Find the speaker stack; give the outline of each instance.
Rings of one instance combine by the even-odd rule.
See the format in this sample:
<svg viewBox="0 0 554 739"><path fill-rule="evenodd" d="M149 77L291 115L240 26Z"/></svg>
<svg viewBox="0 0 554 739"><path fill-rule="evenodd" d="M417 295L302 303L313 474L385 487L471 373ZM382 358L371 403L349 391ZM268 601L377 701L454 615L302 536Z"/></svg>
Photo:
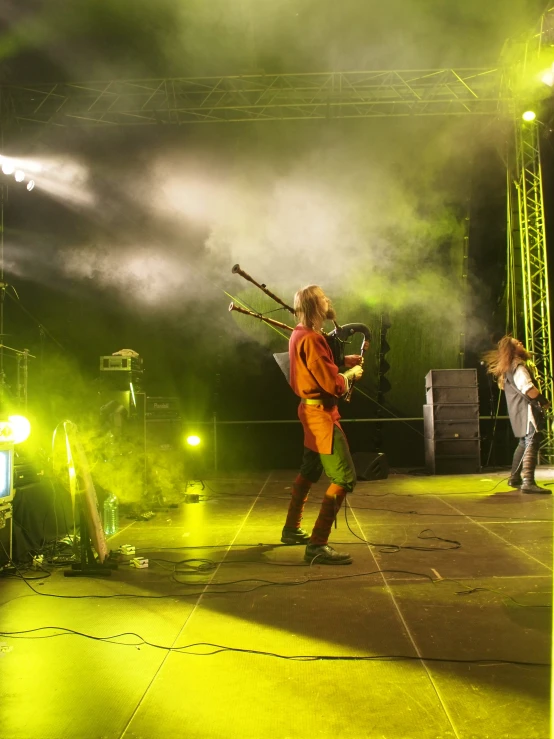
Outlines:
<svg viewBox="0 0 554 739"><path fill-rule="evenodd" d="M448 370L431 370L426 377L426 403L423 407L426 469L431 474L468 474L481 472L480 456L479 407L477 373L475 369L450 369Z"/></svg>
<svg viewBox="0 0 554 739"><path fill-rule="evenodd" d="M164 453L178 451L182 446L181 436L182 432L182 424L178 398L172 397L152 397L146 396L144 400L144 417L145 447L148 453Z"/></svg>

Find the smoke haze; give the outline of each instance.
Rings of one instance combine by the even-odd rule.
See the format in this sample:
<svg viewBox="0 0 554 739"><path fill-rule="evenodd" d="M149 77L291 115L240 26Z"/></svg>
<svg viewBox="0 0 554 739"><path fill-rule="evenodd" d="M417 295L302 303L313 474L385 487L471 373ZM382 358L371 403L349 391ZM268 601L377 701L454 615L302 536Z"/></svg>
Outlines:
<svg viewBox="0 0 554 739"><path fill-rule="evenodd" d="M361 321L376 326L382 313L392 314L395 349L409 356L412 337L425 362L454 367L467 306L477 306L469 320L482 332L484 306L463 290L462 248L469 207L472 165L505 140L506 132L499 121L470 116L466 118L416 118L352 121L307 121L170 128L56 131L45 127L11 154L49 160L49 166L31 196L14 195L6 221L5 265L11 274L70 296L81 293L124 307L137 323L156 316L167 325L183 326L196 335L217 333L229 353L253 352L252 341L282 350L284 339L267 327L226 311L231 297L263 312L276 309L269 299L229 271L235 262L289 303L300 285L320 283L334 300L340 322ZM73 4L35 1L31 13L12 2L1 10L5 32L0 48L5 80L42 79L115 79L177 75L215 75L336 70L496 65L505 39L529 28L541 9L535 2L446 3L437 1L376 3L284 0L221 0L182 3L81 0ZM259 378L263 355L256 356L247 370ZM274 317L291 322L291 317L278 310ZM431 339L424 334L429 326L438 328ZM200 389L203 404L208 405L207 391Z"/></svg>

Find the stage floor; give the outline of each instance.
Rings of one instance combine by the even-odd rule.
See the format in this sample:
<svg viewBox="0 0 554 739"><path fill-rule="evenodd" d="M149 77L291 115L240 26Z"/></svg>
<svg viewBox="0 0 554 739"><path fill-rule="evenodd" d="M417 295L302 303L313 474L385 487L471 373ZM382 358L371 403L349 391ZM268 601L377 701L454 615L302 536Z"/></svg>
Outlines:
<svg viewBox="0 0 554 739"><path fill-rule="evenodd" d="M65 578L59 569L49 578L26 583L11 576L0 580L1 731L3 739L227 739L297 739L316 738L343 739L545 739L550 735L549 720L552 566L551 496L523 495L506 487L506 473L451 477L393 475L386 480L360 483L348 500L350 508L342 511L329 543L354 555L350 566L309 566L303 562L304 548L280 545L280 534L294 472L218 476L186 492L201 495L201 502L183 502L146 521L121 520L121 531L108 541L112 551L127 543L150 562L148 569L134 569L124 563L107 579ZM303 524L310 528L326 485L315 485ZM542 481L554 481L554 469L542 469L537 476ZM4 633L39 629L16 639Z"/></svg>

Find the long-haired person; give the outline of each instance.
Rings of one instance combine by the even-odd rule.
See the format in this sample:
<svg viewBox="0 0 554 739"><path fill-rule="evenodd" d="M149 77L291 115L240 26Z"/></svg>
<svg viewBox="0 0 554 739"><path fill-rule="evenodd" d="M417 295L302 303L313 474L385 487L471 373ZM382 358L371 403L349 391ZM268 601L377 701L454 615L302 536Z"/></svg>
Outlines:
<svg viewBox="0 0 554 739"><path fill-rule="evenodd" d="M531 355L519 340L506 335L498 343L496 349L487 352L483 357L488 371L496 380L499 387L504 390L512 429L519 442L513 457L511 473L508 483L511 487L518 488L524 493L532 494L537 493L550 494L551 490L538 486L535 481L535 471L538 460L538 455L544 424L544 410L550 406L549 402L541 393L535 382L528 365Z"/></svg>
<svg viewBox="0 0 554 739"><path fill-rule="evenodd" d="M327 544L333 523L347 493L353 491L356 481L356 475L347 440L339 422L340 417L336 401L349 390L351 381L362 377L361 356L353 355L345 357L346 370L341 373L333 358L331 350L322 332L324 321L336 319L332 305L320 286L312 285L299 290L295 295L294 308L299 323L293 330L289 345L291 387L300 399L298 414L304 430L304 453L300 471L293 484L290 504L281 540L285 544L307 544L304 560L322 564L348 564L352 561L349 554L337 552ZM324 496L317 520L310 536L300 526L304 507L311 485L319 480L324 470L331 483Z"/></svg>

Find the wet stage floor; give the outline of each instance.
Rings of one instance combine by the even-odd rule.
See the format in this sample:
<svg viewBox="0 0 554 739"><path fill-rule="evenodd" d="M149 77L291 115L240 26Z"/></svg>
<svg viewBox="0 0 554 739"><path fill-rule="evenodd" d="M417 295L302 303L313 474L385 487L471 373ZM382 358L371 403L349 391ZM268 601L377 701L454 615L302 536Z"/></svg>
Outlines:
<svg viewBox="0 0 554 739"><path fill-rule="evenodd" d="M160 510L149 520L121 519L121 530L108 541L112 551L129 544L150 563L147 569L130 568L127 555L109 579L65 578L59 569L46 579L26 582L11 577L0 580L0 658L1 682L0 721L3 739L176 739L270 739L324 738L373 739L546 739L549 735L552 563L551 496L524 495L507 487L503 473L448 477L394 475L383 481L360 482L339 517L329 543L353 555L351 566L309 566L303 562L304 548L279 544L293 473L280 470L266 473L225 476L205 480L205 489L188 487L187 494L200 494L199 503L176 495L177 507ZM302 525L310 529L326 486L314 486ZM539 481L554 481L554 470L545 468L538 473ZM21 638L5 635L19 630Z"/></svg>

